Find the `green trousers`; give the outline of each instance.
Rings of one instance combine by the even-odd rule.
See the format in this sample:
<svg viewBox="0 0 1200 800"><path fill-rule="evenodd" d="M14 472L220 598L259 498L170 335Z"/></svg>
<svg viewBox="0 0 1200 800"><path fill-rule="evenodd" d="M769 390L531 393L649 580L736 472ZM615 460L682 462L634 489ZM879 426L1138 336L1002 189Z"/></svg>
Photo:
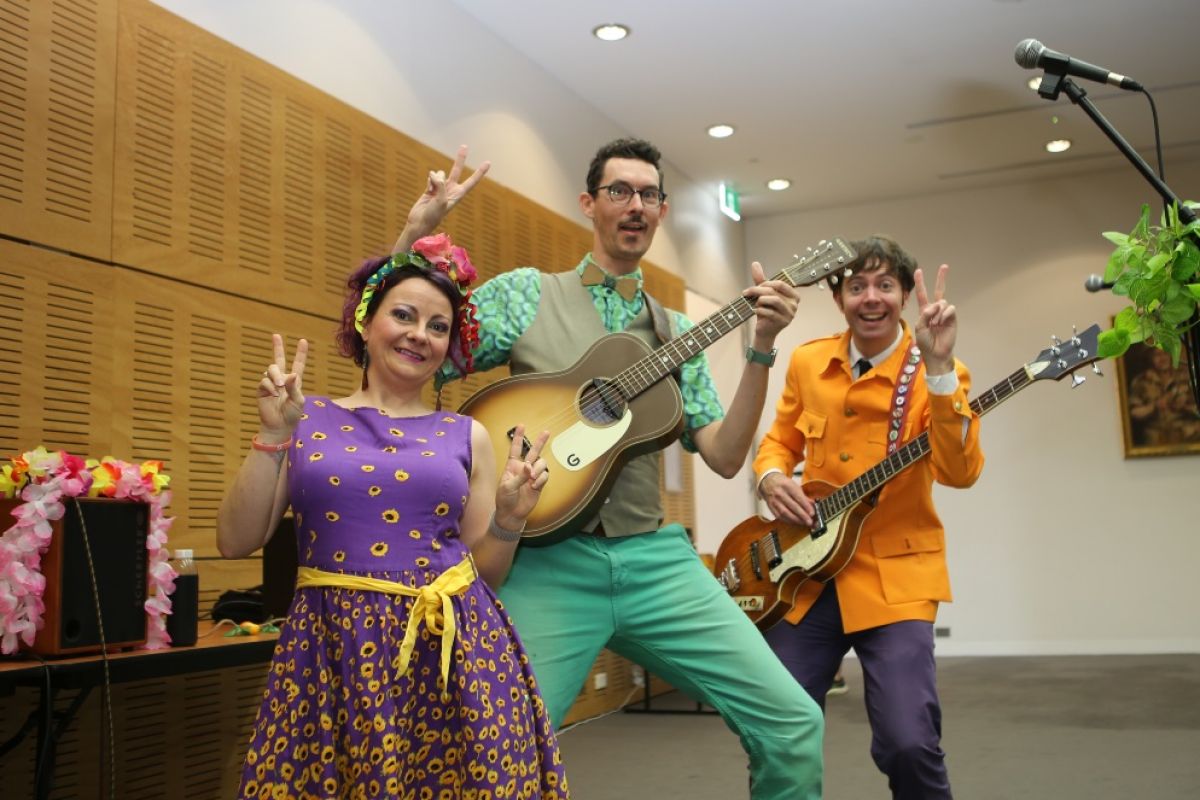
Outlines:
<svg viewBox="0 0 1200 800"><path fill-rule="evenodd" d="M606 647L643 666L688 695L715 708L738 737L749 757L752 800L795 800L821 797L823 716L820 709L777 659L761 634L704 567L680 525L670 525L656 532L615 539L579 536L545 547L521 546L500 596L523 642L555 727L562 723L601 649Z"/></svg>

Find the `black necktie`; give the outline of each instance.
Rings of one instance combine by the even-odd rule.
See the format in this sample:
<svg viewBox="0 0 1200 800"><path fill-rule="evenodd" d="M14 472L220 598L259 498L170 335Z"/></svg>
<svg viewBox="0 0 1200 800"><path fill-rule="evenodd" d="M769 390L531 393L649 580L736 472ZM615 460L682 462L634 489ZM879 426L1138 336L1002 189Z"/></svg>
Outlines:
<svg viewBox="0 0 1200 800"><path fill-rule="evenodd" d="M860 378L872 369L872 364L867 358L861 358L854 364L856 378Z"/></svg>

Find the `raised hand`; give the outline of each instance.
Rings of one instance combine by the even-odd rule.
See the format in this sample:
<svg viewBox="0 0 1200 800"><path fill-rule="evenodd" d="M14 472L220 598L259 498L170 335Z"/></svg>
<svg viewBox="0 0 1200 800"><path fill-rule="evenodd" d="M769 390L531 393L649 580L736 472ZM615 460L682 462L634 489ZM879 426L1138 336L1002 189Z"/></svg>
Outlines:
<svg viewBox="0 0 1200 800"><path fill-rule="evenodd" d="M490 168L490 161L484 161L464 180L460 180L468 153L468 145L460 145L448 175L439 169L429 173L425 190L413 205L408 215L406 227L394 247L393 252L407 251L414 241L433 232L447 215L482 179Z"/></svg>
<svg viewBox="0 0 1200 800"><path fill-rule="evenodd" d="M942 375L954 370L954 349L957 331L956 307L944 299L946 279L949 266L943 263L939 268L936 278L933 297L929 297L924 281L923 270L917 269L914 274L915 290L919 314L915 328L915 340L925 362L928 375Z"/></svg>
<svg viewBox="0 0 1200 800"><path fill-rule="evenodd" d="M549 477L548 465L540 455L549 438L549 431L543 431L534 442L526 455L522 456L522 445L524 441L524 425L517 425L513 432L510 450L502 470L496 496L496 521L499 526L512 530L522 529L526 518L535 506Z"/></svg>
<svg viewBox="0 0 1200 800"><path fill-rule="evenodd" d="M794 319L800 299L799 294L795 287L781 280L766 280L764 270L758 261L751 263L751 272L755 285L745 290L742 296L753 299L755 310L755 341L759 348L770 347L779 333Z"/></svg>
<svg viewBox="0 0 1200 800"><path fill-rule="evenodd" d="M308 342L303 338L298 341L290 372L287 371L283 338L278 334L272 334L274 360L264 371L257 388L257 399L263 432L282 441L291 436L303 413L305 398L302 391L302 377L307 356Z"/></svg>

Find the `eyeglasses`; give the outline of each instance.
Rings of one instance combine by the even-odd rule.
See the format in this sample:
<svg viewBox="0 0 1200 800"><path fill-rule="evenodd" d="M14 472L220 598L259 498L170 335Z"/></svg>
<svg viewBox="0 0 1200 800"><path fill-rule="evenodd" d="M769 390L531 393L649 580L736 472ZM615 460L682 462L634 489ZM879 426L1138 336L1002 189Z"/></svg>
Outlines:
<svg viewBox="0 0 1200 800"><path fill-rule="evenodd" d="M644 207L657 207L666 200L667 194L654 186L639 190L636 190L626 183L619 182L595 188L594 193L606 189L610 199L617 205L627 205L635 194L639 195Z"/></svg>

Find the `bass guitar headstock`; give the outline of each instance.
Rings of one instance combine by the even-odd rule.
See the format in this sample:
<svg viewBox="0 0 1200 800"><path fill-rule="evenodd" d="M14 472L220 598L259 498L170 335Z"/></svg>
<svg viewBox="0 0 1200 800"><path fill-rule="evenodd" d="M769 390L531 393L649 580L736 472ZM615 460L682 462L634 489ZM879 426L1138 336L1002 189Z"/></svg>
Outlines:
<svg viewBox="0 0 1200 800"><path fill-rule="evenodd" d="M1095 363L1102 359L1098 352L1098 339L1101 329L1100 324L1094 324L1082 332L1074 333L1069 339L1063 340L1053 337L1051 347L1044 349L1031 361L1026 364L1025 368L1031 380L1059 380L1068 375L1072 376L1072 388L1084 382L1085 378L1075 374L1076 370L1088 364L1093 364L1093 370L1100 375L1099 367Z"/></svg>

